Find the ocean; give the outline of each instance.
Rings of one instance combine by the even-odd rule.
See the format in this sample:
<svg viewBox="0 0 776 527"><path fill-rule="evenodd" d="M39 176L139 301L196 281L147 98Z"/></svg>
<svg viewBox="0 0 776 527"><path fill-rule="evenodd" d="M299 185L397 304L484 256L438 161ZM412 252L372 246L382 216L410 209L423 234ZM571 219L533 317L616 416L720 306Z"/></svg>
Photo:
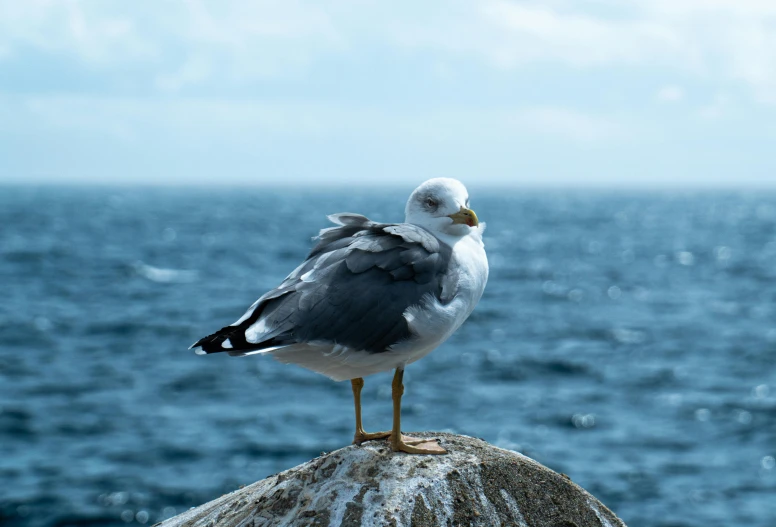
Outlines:
<svg viewBox="0 0 776 527"><path fill-rule="evenodd" d="M2 186L0 198L0 524L9 526L148 525L349 443L354 435L351 386L265 357L198 356L186 349L194 340L236 320L255 299L282 280L305 256L329 213L351 210L381 221L401 221L409 188L377 189L146 188ZM484 296L472 316L447 343L406 370L403 421L404 430L436 430L472 435L531 457L582 485L631 526L776 526L776 193L484 189L470 188L473 208L488 226L484 236L492 272ZM371 432L391 426L390 372L367 377L363 397L365 427Z"/></svg>

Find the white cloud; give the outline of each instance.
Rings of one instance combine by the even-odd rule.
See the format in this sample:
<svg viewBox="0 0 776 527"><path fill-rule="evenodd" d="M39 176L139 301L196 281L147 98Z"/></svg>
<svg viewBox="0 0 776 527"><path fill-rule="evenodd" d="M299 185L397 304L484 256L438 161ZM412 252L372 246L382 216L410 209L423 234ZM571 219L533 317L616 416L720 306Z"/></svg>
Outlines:
<svg viewBox="0 0 776 527"><path fill-rule="evenodd" d="M702 106L698 112L698 114L703 120L714 121L724 118L730 114L731 104L731 98L724 94L716 94L712 101Z"/></svg>
<svg viewBox="0 0 776 527"><path fill-rule="evenodd" d="M684 98L685 94L683 88L679 86L673 85L666 85L658 90L656 97L658 101L666 103L674 103L680 101Z"/></svg>
<svg viewBox="0 0 776 527"><path fill-rule="evenodd" d="M419 109L357 104L347 100L340 103L192 97L99 97L83 95L0 95L0 143L13 144L15 138L34 138L35 147L48 153L30 160L25 156L0 156L0 177L33 177L43 180L166 182L292 182L326 177L325 181L412 181L437 174L488 181L515 181L516 173L532 182L536 173L576 177L585 155L601 147L619 149L634 144L627 129L616 118L588 114L564 107L532 106L488 108L452 106ZM548 159L547 152L560 153Z"/></svg>
<svg viewBox="0 0 776 527"><path fill-rule="evenodd" d="M620 71L624 68L645 68L682 73L709 85L734 84L749 87L755 101L776 103L776 2L769 0L467 0L416 3L345 0L324 4L294 0L284 2L227 0L220 2L185 0L158 2L18 0L0 0L0 61L31 48L60 57L71 57L98 68L122 68L125 63L139 64L152 70L147 82L169 92L197 83L247 83L267 77L295 77L315 62L335 56L354 56L366 48L404 53L409 49L427 60L430 69L443 62L452 71L456 61L469 61L509 70L543 62L566 68Z"/></svg>
<svg viewBox="0 0 776 527"><path fill-rule="evenodd" d="M522 128L524 132L532 133L537 132L543 135L562 138L574 142L590 143L595 142L606 142L627 135L626 128L612 118L587 114L569 109L556 107L531 107L518 110L513 114L516 125Z"/></svg>
<svg viewBox="0 0 776 527"><path fill-rule="evenodd" d="M389 142L406 141L421 144L428 142L454 144L508 142L541 136L547 140L570 144L579 143L610 142L628 136L627 127L616 118L584 113L569 108L549 106L521 106L486 110L456 107L399 111L395 109L361 105L289 101L231 100L208 98L177 97L171 100L118 97L69 96L61 95L9 96L0 94L0 110L14 116L5 126L16 126L21 122L35 130L60 133L87 132L113 137L118 141L142 141L150 130L172 132L175 137L199 136L222 136L251 138L266 133L294 138L371 137ZM0 122L0 133L5 128Z"/></svg>
<svg viewBox="0 0 776 527"><path fill-rule="evenodd" d="M613 22L594 17L572 13L562 13L547 7L497 0L484 3L483 12L485 21L498 35L499 46L485 49L494 60L508 66L536 60L556 60L578 67L640 62L659 56L673 55L682 52L682 37L671 29L651 21L635 20Z"/></svg>
<svg viewBox="0 0 776 527"><path fill-rule="evenodd" d="M6 57L13 56L15 52L29 48L60 56L73 56L80 60L95 63L108 63L112 61L147 60L152 59L155 51L152 45L141 37L134 19L118 10L111 11L103 9L107 4L87 3L80 1L60 2L41 0L18 2L11 0L0 0L0 46L8 50Z"/></svg>
<svg viewBox="0 0 776 527"><path fill-rule="evenodd" d="M129 63L157 70L150 77L155 84L165 90L175 90L188 83L195 83L217 74L221 81L287 74L315 57L332 51L340 45L336 32L328 16L322 9L293 0L284 2L227 0L222 2L206 2L202 0L181 0L163 3L104 0L95 3L87 0L54 1L48 0L0 0L0 49L6 49L6 57L32 49L59 57L70 58L97 68L122 68Z"/></svg>
<svg viewBox="0 0 776 527"><path fill-rule="evenodd" d="M763 17L776 15L776 4L769 0L654 0L647 2L640 0L628 0L624 2L636 8L646 9L665 14L684 17L689 16L694 16L704 13L743 16Z"/></svg>
<svg viewBox="0 0 776 527"><path fill-rule="evenodd" d="M177 92L183 87L189 84L201 82L209 77L213 70L213 64L211 59L203 54L196 54L188 57L185 61L176 71L160 73L156 78L155 85L164 91L171 92Z"/></svg>
<svg viewBox="0 0 776 527"><path fill-rule="evenodd" d="M516 0L487 0L460 4L455 17L440 17L433 22L408 20L406 26L396 33L397 42L405 46L431 49L479 59L501 68L512 69L535 63L551 62L578 69L587 68L617 70L627 67L658 68L692 76L710 84L739 83L750 88L756 101L776 103L776 3L769 0L602 0L594 4L569 0L520 1Z"/></svg>

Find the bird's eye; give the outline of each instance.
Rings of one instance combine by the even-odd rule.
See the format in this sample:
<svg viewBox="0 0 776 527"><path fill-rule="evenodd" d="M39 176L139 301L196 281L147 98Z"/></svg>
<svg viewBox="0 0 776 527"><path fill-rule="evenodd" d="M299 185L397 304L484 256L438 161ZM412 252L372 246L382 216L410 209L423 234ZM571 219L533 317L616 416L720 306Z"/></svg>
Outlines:
<svg viewBox="0 0 776 527"><path fill-rule="evenodd" d="M435 208L438 206L438 202L435 200L431 198L427 198L425 201L425 204L430 208Z"/></svg>

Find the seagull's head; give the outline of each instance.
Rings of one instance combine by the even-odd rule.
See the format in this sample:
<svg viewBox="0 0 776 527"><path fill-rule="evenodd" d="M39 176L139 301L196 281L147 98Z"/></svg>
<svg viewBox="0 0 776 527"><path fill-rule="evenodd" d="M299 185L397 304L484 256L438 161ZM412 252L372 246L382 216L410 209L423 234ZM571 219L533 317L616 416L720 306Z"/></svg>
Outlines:
<svg viewBox="0 0 776 527"><path fill-rule="evenodd" d="M461 237L471 233L480 224L477 215L469 207L469 199L468 192L463 184L457 180L449 178L434 178L425 182L415 189L408 200L405 210L405 222L415 224L437 233L443 233L456 237Z"/></svg>

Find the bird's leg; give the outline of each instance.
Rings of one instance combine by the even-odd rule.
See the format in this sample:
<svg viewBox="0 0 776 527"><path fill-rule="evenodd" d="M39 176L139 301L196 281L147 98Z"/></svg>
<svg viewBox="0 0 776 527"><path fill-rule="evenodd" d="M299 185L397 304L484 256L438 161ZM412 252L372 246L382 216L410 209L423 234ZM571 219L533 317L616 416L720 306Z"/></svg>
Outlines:
<svg viewBox="0 0 776 527"><path fill-rule="evenodd" d="M403 381L404 368L397 368L394 377L392 385L393 411L393 428L391 434L391 447L394 452L399 451L412 454L443 454L448 453L434 439L420 439L410 438L401 434L401 399L404 392Z"/></svg>
<svg viewBox="0 0 776 527"><path fill-rule="evenodd" d="M361 391L364 385L363 378L356 378L351 380L352 388L353 392L355 409L356 429L354 437L353 444L360 444L365 441L388 438L391 434L391 431L372 433L366 433L363 428L361 417Z"/></svg>
<svg viewBox="0 0 776 527"><path fill-rule="evenodd" d="M361 391L364 385L363 378L357 378L351 380L352 387L354 398L356 425L356 431L354 437L353 444L359 445L363 442L373 440L390 438L392 431L369 433L365 432L362 425L361 412ZM405 444L412 445L428 442L428 440L405 436L401 436L402 440Z"/></svg>

